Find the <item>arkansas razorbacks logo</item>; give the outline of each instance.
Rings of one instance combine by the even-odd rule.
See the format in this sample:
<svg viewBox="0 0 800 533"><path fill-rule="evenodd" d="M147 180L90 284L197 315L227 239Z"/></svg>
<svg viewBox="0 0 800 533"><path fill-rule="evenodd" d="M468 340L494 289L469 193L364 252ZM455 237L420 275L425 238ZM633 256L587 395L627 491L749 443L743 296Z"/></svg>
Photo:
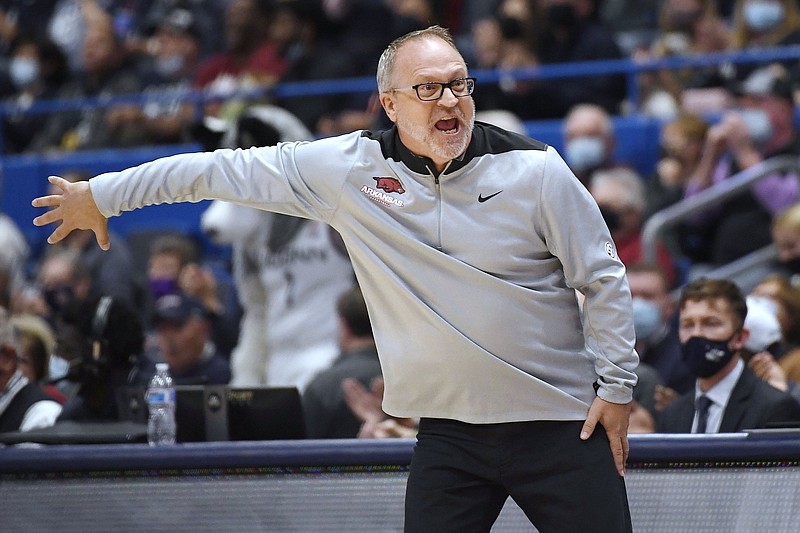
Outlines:
<svg viewBox="0 0 800 533"><path fill-rule="evenodd" d="M405 191L400 181L393 177L372 177L376 182L376 187L388 193L394 193L403 194Z"/></svg>

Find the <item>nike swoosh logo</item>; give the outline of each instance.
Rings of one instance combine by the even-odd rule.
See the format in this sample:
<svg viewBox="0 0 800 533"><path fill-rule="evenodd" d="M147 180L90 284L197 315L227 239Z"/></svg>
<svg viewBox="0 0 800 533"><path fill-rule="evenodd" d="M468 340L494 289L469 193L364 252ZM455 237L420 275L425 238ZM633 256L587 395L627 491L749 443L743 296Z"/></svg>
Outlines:
<svg viewBox="0 0 800 533"><path fill-rule="evenodd" d="M501 190L499 191L484 197L481 193L480 195L479 193L478 202L482 203L496 196L502 192L504 192Z"/></svg>

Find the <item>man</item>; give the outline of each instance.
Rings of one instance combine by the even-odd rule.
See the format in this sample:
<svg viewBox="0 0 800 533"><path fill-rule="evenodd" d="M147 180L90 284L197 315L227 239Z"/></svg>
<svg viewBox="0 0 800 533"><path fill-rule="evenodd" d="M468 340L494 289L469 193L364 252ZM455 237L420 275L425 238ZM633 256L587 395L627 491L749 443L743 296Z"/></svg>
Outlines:
<svg viewBox="0 0 800 533"><path fill-rule="evenodd" d="M230 382L230 371L228 361L218 353L211 339L211 326L208 312L200 301L179 293L165 295L156 301L153 316L153 322L159 354L168 365L175 385L226 384Z"/></svg>
<svg viewBox="0 0 800 533"><path fill-rule="evenodd" d="M769 427L793 426L800 423L800 405L790 396L759 379L741 358L750 332L744 325L747 309L745 298L732 281L701 278L683 288L679 304L679 333L683 359L697 378L695 389L685 394L666 407L659 420L658 431L668 433L722 433Z"/></svg>
<svg viewBox="0 0 800 533"><path fill-rule="evenodd" d="M603 215L613 238L620 260L627 266L644 259L642 240L642 217L646 201L644 189L644 181L634 170L624 167L617 167L612 169L600 170L594 174L588 187ZM660 240L656 248L656 259L664 270L670 287L674 284L676 277L675 267L669 252Z"/></svg>
<svg viewBox="0 0 800 533"><path fill-rule="evenodd" d="M365 302L359 288L353 287L341 295L337 302L337 311L339 326L339 342L341 353L328 370L323 371L308 385L303 394L304 417L309 438L356 438L362 423L350 409L345 400L343 385L345 379L357 379L366 387L377 377L381 375L381 370L372 330Z"/></svg>
<svg viewBox="0 0 800 533"><path fill-rule="evenodd" d="M0 306L0 432L23 431L52 426L56 421L61 411L61 405L26 378L18 367L18 350L16 338L7 311Z"/></svg>
<svg viewBox="0 0 800 533"><path fill-rule="evenodd" d="M588 186L593 172L600 169L615 168L614 153L616 141L613 123L610 114L600 106L595 104L581 103L570 108L569 113L565 116L563 124L564 154L565 160L581 182Z"/></svg>
<svg viewBox="0 0 800 533"><path fill-rule="evenodd" d="M34 200L34 206L57 208L34 219L37 225L63 221L48 240L56 243L74 228L94 228L101 247L107 248L107 216L152 203L213 197L325 221L342 235L369 310L385 380L384 411L397 418L421 418L406 494L406 531L488 531L510 493L540 531L580 531L584 530L631 531L622 473L628 450L627 426L636 366L629 291L622 266L596 204L554 149L542 143L474 121L473 81L448 32L437 26L404 35L391 43L379 61L377 78L382 106L394 126L386 132L359 132L312 142L171 157L92 180L89 187L49 178L65 188L62 194ZM574 290L586 295L580 313Z"/></svg>

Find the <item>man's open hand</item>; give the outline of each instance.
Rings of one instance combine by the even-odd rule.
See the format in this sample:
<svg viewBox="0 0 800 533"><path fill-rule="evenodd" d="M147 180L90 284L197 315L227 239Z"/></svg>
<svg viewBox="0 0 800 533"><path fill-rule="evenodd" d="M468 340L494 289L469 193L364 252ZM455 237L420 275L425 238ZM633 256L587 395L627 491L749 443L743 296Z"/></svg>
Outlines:
<svg viewBox="0 0 800 533"><path fill-rule="evenodd" d="M59 224L47 239L47 243L54 244L62 240L75 229L92 230L101 249L108 250L109 246L108 225L107 218L100 213L94 200L88 182L83 181L72 183L58 176L49 176L48 181L61 192L55 194L39 197L32 201L33 207L49 207L54 208L32 220L35 226L42 226L53 223Z"/></svg>

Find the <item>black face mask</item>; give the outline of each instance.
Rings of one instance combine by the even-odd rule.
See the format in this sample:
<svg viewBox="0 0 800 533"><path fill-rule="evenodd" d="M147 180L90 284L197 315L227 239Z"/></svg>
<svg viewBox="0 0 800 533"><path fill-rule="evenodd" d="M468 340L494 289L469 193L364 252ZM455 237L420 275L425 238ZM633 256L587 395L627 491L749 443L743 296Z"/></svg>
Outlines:
<svg viewBox="0 0 800 533"><path fill-rule="evenodd" d="M602 216L608 227L609 231L613 232L617 231L620 227L620 216L617 212L610 208L602 206L600 206L600 211Z"/></svg>
<svg viewBox="0 0 800 533"><path fill-rule="evenodd" d="M692 337L686 342L681 344L681 351L682 359L695 376L702 378L706 378L712 376L725 367L732 358L734 353L728 346L733 337L721 341L713 340L702 337Z"/></svg>
<svg viewBox="0 0 800 533"><path fill-rule="evenodd" d="M793 274L800 273L800 257L795 257L787 260L780 263Z"/></svg>
<svg viewBox="0 0 800 533"><path fill-rule="evenodd" d="M553 26L563 28L572 28L577 22L577 17L573 6L566 4L556 4L558 5L553 5L548 8L547 13L548 20Z"/></svg>
<svg viewBox="0 0 800 533"><path fill-rule="evenodd" d="M59 285L44 290L43 295L45 302L54 314L58 315L75 297L74 290L70 285Z"/></svg>

